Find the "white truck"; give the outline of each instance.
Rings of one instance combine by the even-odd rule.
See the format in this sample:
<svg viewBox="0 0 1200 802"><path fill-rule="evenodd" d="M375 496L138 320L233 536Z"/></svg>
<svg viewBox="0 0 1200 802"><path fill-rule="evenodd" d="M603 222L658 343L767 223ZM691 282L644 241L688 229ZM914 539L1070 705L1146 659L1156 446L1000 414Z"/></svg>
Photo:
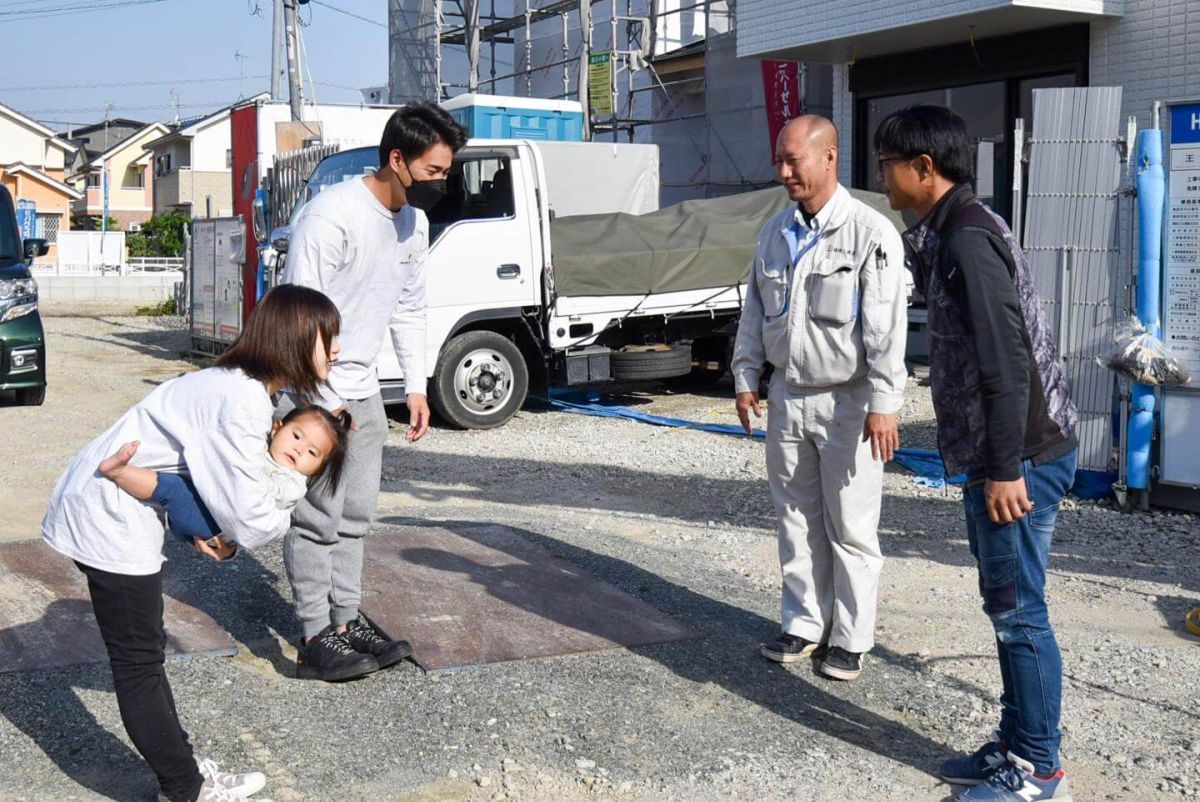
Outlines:
<svg viewBox="0 0 1200 802"><path fill-rule="evenodd" d="M738 210L708 210L708 217L658 210L658 156L656 146L473 139L456 157L446 198L429 211L431 245L427 269L429 386L431 402L443 419L455 427L480 429L500 426L519 410L530 392L543 396L549 387L685 377L710 382L726 372L754 239L759 222L739 219ZM291 216L323 187L372 171L378 165L376 148L356 148L326 157L312 172ZM666 255L669 246L655 246L638 227L666 215L655 228L700 253L708 237L707 269L691 269L692 258ZM386 403L402 402L405 380L387 337L377 367ZM276 276L286 258L287 227L271 233ZM739 225L736 247L730 248L720 230L723 225Z"/></svg>

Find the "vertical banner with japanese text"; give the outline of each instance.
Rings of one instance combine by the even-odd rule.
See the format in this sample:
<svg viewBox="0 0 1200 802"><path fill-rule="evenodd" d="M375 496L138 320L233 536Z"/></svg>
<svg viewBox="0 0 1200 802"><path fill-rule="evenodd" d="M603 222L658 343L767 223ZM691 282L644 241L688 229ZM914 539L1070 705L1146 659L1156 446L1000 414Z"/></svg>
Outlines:
<svg viewBox="0 0 1200 802"><path fill-rule="evenodd" d="M788 121L800 115L801 111L801 100L799 90L799 65L793 61L783 61L763 60L761 64L772 160L774 160L776 143L779 133Z"/></svg>

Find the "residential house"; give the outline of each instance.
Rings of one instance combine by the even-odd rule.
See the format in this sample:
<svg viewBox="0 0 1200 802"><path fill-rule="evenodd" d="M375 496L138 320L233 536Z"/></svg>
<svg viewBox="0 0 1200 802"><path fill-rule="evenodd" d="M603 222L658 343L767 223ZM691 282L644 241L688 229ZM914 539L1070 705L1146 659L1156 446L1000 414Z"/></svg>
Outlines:
<svg viewBox="0 0 1200 802"><path fill-rule="evenodd" d="M68 141L77 148L73 158L68 160L66 167L67 175L74 175L95 158L144 128L147 123L125 118L115 118L96 123L72 128L65 132L59 134L59 138Z"/></svg>
<svg viewBox="0 0 1200 802"><path fill-rule="evenodd" d="M143 147L150 156L153 167L153 209L155 214L181 212L190 216L232 216L232 165L230 109L225 108L210 115L185 121L177 128L147 142Z"/></svg>
<svg viewBox="0 0 1200 802"><path fill-rule="evenodd" d="M59 137L54 132L10 107L0 105L0 183L7 187L15 200L34 204L36 218L35 235L49 241L52 250L44 259L52 262L56 257L57 232L69 230L71 205L82 194L66 182L66 164L75 155L76 147Z"/></svg>
<svg viewBox="0 0 1200 802"><path fill-rule="evenodd" d="M100 219L104 213L106 188L108 193L107 214L122 230L147 221L153 214L153 170L149 169L151 155L143 149L147 143L168 133L170 129L165 123L156 122L149 124L92 158L68 178L83 195L74 204L73 210L76 221Z"/></svg>

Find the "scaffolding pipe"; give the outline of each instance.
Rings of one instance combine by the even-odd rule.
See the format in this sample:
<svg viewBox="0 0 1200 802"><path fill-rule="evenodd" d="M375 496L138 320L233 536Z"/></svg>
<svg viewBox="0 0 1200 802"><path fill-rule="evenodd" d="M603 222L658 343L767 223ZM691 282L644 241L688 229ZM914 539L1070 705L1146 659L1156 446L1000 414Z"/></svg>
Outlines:
<svg viewBox="0 0 1200 802"><path fill-rule="evenodd" d="M570 89L569 80L569 71L568 64L574 60L570 58L569 39L569 32L568 15L564 11L560 16L562 25L562 68L562 73L563 91L564 95L568 94Z"/></svg>
<svg viewBox="0 0 1200 802"><path fill-rule="evenodd" d="M479 60L480 50L479 27L479 0L462 0L465 4L465 17L464 21L467 45L468 67L468 87L470 92L476 92L479 85Z"/></svg>
<svg viewBox="0 0 1200 802"><path fill-rule="evenodd" d="M532 97L532 76L533 72L532 63L532 23L531 0L524 0L525 34L525 59L526 97Z"/></svg>
<svg viewBox="0 0 1200 802"><path fill-rule="evenodd" d="M481 85L488 85L508 78L512 78L526 75L536 71L548 70L561 65L574 63L577 60L573 57L556 61L545 64L533 71L521 70L508 74L499 76L493 79L484 79L478 82Z"/></svg>
<svg viewBox="0 0 1200 802"><path fill-rule="evenodd" d="M610 106L612 110L611 122L613 143L617 143L619 139L617 104L618 91L617 82L617 66L610 55ZM612 0L610 20L610 51L615 57L617 46L617 0Z"/></svg>
<svg viewBox="0 0 1200 802"><path fill-rule="evenodd" d="M578 92L583 112L583 132L585 141L590 141L592 137L588 75L588 65L592 47L592 29L591 6L592 0L580 0L579 7L582 47L579 61Z"/></svg>
<svg viewBox="0 0 1200 802"><path fill-rule="evenodd" d="M432 99L438 103L444 96L442 80L442 28L444 20L442 10L442 0L434 0L435 53L435 91L436 97Z"/></svg>

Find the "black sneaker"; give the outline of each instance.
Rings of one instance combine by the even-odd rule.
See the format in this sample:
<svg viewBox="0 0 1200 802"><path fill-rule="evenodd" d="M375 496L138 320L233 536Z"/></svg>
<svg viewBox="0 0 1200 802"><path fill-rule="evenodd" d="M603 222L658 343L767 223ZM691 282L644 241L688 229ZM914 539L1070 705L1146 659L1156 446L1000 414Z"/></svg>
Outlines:
<svg viewBox="0 0 1200 802"><path fill-rule="evenodd" d="M335 626L329 625L306 644L302 643L298 650L297 663L297 677L301 679L318 679L330 682L344 681L359 678L379 670L380 666L375 657L355 651L344 636L336 631Z"/></svg>
<svg viewBox="0 0 1200 802"><path fill-rule="evenodd" d="M856 679L862 672L862 654L850 652L837 646L831 646L818 666L820 673L831 678L846 681Z"/></svg>
<svg viewBox="0 0 1200 802"><path fill-rule="evenodd" d="M380 668L387 668L400 662L412 655L412 648L409 642L402 640L387 640L368 622L362 619L357 619L348 624L344 637L352 649L359 653L372 655L376 660Z"/></svg>
<svg viewBox="0 0 1200 802"><path fill-rule="evenodd" d="M811 655L821 644L787 633L781 633L775 641L761 645L760 651L763 657L776 662L785 663L795 662Z"/></svg>

